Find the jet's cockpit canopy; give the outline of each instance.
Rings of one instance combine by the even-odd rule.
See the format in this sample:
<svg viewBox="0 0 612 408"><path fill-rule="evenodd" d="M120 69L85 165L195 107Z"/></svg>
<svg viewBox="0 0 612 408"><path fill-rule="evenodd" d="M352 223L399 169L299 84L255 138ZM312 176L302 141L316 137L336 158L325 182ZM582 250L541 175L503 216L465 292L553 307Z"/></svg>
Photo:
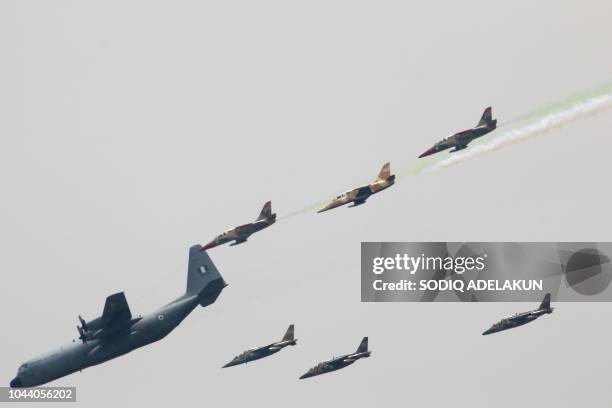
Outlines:
<svg viewBox="0 0 612 408"><path fill-rule="evenodd" d="M18 369L18 373L20 374L24 372L28 367L28 363L25 363L21 365Z"/></svg>
<svg viewBox="0 0 612 408"><path fill-rule="evenodd" d="M316 367L321 367L325 366L329 363L334 362L332 361L336 360L336 359L335 355L334 357L325 361L319 363Z"/></svg>
<svg viewBox="0 0 612 408"><path fill-rule="evenodd" d="M309 372L318 372L326 368L327 367L329 362L333 361L333 359L332 359L319 363L315 366L310 369Z"/></svg>

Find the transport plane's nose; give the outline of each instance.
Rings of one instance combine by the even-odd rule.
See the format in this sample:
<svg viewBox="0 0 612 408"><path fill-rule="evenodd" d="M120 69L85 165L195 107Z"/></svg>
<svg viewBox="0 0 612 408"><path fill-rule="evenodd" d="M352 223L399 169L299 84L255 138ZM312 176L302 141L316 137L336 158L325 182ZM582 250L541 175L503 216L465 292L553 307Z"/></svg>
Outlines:
<svg viewBox="0 0 612 408"><path fill-rule="evenodd" d="M23 384L20 378L19 377L15 377L10 383L10 387L15 388L19 388L23 387Z"/></svg>

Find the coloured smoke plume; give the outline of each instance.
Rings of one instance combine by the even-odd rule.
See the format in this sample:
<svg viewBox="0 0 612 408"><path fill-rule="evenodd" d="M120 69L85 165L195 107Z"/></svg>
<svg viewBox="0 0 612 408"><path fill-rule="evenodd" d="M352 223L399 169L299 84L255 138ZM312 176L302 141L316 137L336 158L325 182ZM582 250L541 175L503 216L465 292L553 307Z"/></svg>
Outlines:
<svg viewBox="0 0 612 408"><path fill-rule="evenodd" d="M467 149L454 153L442 152L423 159L418 159L411 167L398 168L395 172L397 179L408 176L412 177L454 165L475 157L498 150L504 147L515 143L522 142L568 124L612 107L612 82L592 91L579 93L566 99L520 117L500 124L497 130L471 143ZM279 221L317 210L333 197L323 200L287 214L279 218Z"/></svg>
<svg viewBox="0 0 612 408"><path fill-rule="evenodd" d="M590 115L592 115L612 107L612 83L592 92L580 94L527 115L512 122L512 127L506 130L500 129L490 136L484 136L481 143L474 143L465 151L442 156L437 161L431 162L413 171L413 175L435 171L502 148L509 145L527 140L563 126Z"/></svg>

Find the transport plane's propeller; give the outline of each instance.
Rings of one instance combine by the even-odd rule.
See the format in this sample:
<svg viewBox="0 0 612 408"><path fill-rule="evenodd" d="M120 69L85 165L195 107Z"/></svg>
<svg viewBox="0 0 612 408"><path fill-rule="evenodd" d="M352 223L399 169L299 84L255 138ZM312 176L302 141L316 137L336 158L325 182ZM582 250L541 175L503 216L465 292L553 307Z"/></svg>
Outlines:
<svg viewBox="0 0 612 408"><path fill-rule="evenodd" d="M81 324L82 329L86 331L88 331L88 330L87 324L84 319L79 315L78 318Z"/></svg>
<svg viewBox="0 0 612 408"><path fill-rule="evenodd" d="M79 334L79 339L84 343L88 342L87 341L87 335L88 329L87 324L83 318L79 315L78 318L81 324L81 326L77 325L77 329Z"/></svg>
<svg viewBox="0 0 612 408"><path fill-rule="evenodd" d="M85 332L82 327L77 325L77 329L79 333L79 339L84 343L88 342L87 341L87 337Z"/></svg>

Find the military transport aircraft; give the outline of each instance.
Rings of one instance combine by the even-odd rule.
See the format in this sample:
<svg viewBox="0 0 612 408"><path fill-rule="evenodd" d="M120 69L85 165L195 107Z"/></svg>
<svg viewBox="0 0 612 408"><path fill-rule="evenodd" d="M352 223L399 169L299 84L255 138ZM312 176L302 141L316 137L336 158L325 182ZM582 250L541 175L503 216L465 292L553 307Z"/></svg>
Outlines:
<svg viewBox="0 0 612 408"><path fill-rule="evenodd" d="M395 175L390 174L390 163L386 162L383 166L376 180L370 184L360 187L354 189L338 196L322 208L317 211L319 213L330 210L349 203L353 203L350 207L358 206L365 203L370 196L383 190L393 185L395 181Z"/></svg>
<svg viewBox="0 0 612 408"><path fill-rule="evenodd" d="M226 231L219 235L203 247L203 251L232 241L236 241L229 246L237 245L247 241L248 238L254 233L266 228L275 223L276 219L276 214L271 212L271 201L266 202L257 219L253 222L235 227L235 228Z"/></svg>
<svg viewBox="0 0 612 408"><path fill-rule="evenodd" d="M314 376L331 372L344 368L352 364L358 359L370 357L371 353L368 349L368 337L364 337L361 342L356 352L352 354L345 355L328 360L318 364L307 371L307 372L298 378L302 379L308 378Z"/></svg>
<svg viewBox="0 0 612 408"><path fill-rule="evenodd" d="M454 148L450 153L467 148L468 144L475 139L485 135L496 129L497 125L497 119L492 119L492 114L491 107L487 107L483 113L481 118L476 127L462 131L444 139L437 143L432 147L420 155L419 158L425 157L450 148Z"/></svg>
<svg viewBox="0 0 612 408"><path fill-rule="evenodd" d="M510 317L503 319L481 334L486 335L513 328L526 324L535 320L545 314L551 314L555 308L551 308L550 303L551 296L549 292L545 296L538 309L514 315Z"/></svg>
<svg viewBox="0 0 612 408"><path fill-rule="evenodd" d="M77 326L80 341L75 340L57 350L28 361L20 366L16 376L10 383L10 387L29 387L41 385L94 365L100 364L162 339L174 329L199 305L204 307L213 303L227 285L207 253L202 251L200 244L190 247L188 267L186 293L149 315L133 317L123 292L107 297L102 316L88 322L78 316L82 326Z"/></svg>
<svg viewBox="0 0 612 408"><path fill-rule="evenodd" d="M280 341L264 346L247 350L234 358L222 367L224 368L246 363L266 357L276 353L286 347L296 345L297 341L294 337L294 326L292 323L287 330L281 341Z"/></svg>

